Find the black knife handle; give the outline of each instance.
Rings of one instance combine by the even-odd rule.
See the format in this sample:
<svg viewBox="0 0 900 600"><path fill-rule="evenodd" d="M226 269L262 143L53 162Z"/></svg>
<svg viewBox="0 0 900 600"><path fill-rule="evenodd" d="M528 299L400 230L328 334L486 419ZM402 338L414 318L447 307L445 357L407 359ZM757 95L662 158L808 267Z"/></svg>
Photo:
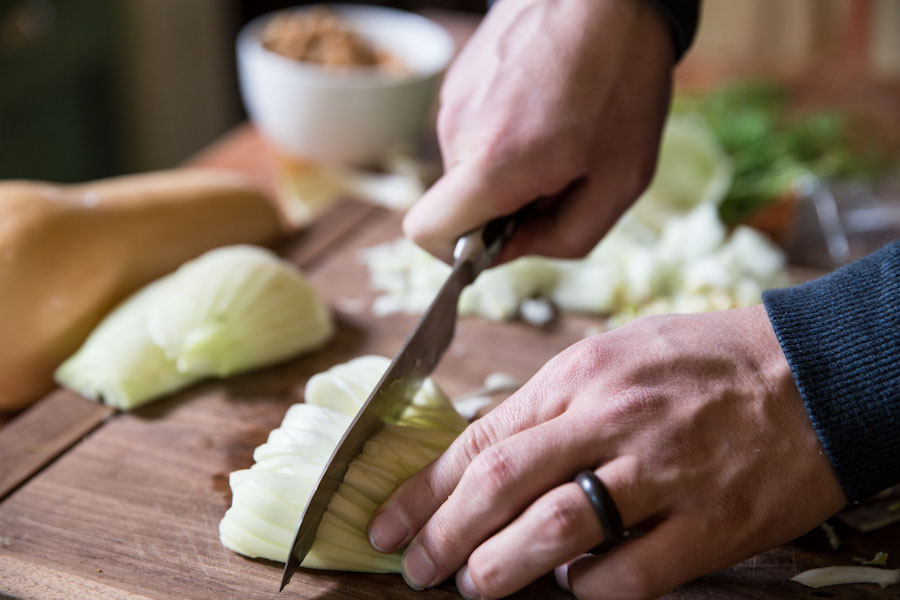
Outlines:
<svg viewBox="0 0 900 600"><path fill-rule="evenodd" d="M514 234L518 226L527 215L532 212L533 204L528 204L511 214L495 218L482 227L461 236L457 242L454 252L454 259L456 263L467 261L471 261L478 272L490 266L499 255L504 245Z"/></svg>

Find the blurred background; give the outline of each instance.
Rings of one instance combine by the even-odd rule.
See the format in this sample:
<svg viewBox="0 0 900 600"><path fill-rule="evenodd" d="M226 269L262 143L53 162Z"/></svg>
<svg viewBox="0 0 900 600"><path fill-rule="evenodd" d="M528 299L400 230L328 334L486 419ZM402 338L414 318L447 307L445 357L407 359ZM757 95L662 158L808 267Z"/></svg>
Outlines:
<svg viewBox="0 0 900 600"><path fill-rule="evenodd" d="M174 166L246 118L240 100L235 75L234 40L239 27L259 14L299 3L272 0L4 0L0 1L0 178L21 177L66 181L84 180L120 173ZM684 86L705 85L750 72L797 78L798 74L814 82L812 94L845 98L893 115L898 96L890 91L900 88L900 1L883 0L705 0L700 38L679 70L679 80ZM372 3L414 10L483 12L484 0L397 0ZM859 82L874 82L884 94L872 94Z"/></svg>

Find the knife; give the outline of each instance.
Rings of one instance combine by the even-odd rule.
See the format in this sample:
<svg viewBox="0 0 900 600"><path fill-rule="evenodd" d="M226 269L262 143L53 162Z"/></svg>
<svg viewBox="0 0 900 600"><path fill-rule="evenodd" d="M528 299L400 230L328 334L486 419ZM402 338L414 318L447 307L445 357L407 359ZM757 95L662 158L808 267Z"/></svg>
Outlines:
<svg viewBox="0 0 900 600"><path fill-rule="evenodd" d="M332 454L302 514L283 573L280 587L282 591L312 546L319 526L329 503L344 477L351 462L361 451L365 443L386 423L396 422L410 404L425 378L430 375L451 342L456 322L458 301L462 290L496 259L506 241L512 236L521 217L520 212L512 215L494 219L482 228L468 233L459 239L454 250L454 263L451 273L352 422Z"/></svg>

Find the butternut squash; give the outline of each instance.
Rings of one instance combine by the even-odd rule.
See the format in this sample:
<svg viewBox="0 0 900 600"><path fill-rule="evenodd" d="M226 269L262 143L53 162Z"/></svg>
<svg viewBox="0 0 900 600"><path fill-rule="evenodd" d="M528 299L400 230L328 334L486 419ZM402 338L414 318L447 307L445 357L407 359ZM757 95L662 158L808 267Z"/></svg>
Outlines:
<svg viewBox="0 0 900 600"><path fill-rule="evenodd" d="M177 268L180 264L212 248L235 243L271 244L281 232L280 216L269 200L243 177L233 172L201 169L185 169L119 177L76 185L61 185L31 181L0 181L0 412L20 409L53 388L53 370L79 347L94 326L112 306L139 287Z"/></svg>

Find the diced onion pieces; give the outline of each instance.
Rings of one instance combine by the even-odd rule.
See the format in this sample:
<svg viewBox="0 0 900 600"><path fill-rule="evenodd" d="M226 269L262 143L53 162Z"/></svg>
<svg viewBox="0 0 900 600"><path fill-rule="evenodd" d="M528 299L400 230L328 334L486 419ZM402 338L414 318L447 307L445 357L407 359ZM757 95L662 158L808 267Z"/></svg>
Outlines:
<svg viewBox="0 0 900 600"><path fill-rule="evenodd" d="M689 313L740 307L759 303L763 290L788 284L785 255L762 234L745 226L736 227L730 236L717 211L731 180L730 161L701 120L680 115L670 119L663 139L657 176L648 190L583 260L556 260L538 257L523 257L487 270L460 295L459 314L472 314L495 320L521 319L540 327L553 317L547 301L564 311L611 316L613 326L639 316L664 313ZM378 317L395 312L423 313L448 275L450 267L403 238L364 250L361 256L369 269L371 287L379 293L371 308Z"/></svg>

